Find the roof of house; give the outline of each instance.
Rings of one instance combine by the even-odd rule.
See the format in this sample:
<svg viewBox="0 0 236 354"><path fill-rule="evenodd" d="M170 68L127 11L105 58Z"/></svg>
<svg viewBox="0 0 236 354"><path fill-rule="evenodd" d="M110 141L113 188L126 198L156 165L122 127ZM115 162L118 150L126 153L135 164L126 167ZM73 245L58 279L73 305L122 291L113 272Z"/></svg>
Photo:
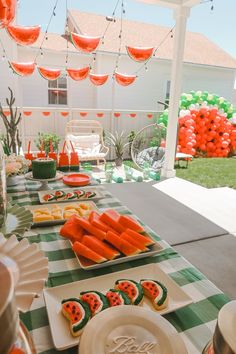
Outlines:
<svg viewBox="0 0 236 354"><path fill-rule="evenodd" d="M156 53L156 58L172 60L173 46L174 42L170 35L167 38L160 46L160 44L170 31L170 28L157 25L128 20L123 20L122 42L121 53L126 53L125 45L134 46L149 47L153 46L159 48ZM184 57L184 62L229 68L236 68L236 59L223 50L201 33L187 32L186 37ZM99 46L98 51L118 52L119 48L120 18L114 22L107 22L105 16L89 13L82 12L75 10L69 10L69 17L75 25L79 33L95 36L103 36L108 23L110 23L109 27L105 34L104 43ZM44 40L43 48L52 49L58 51L66 51L66 39L62 36L55 34L48 34L48 40ZM41 43L43 34L41 36L33 46L39 47ZM69 42L69 51L77 51L73 45Z"/></svg>

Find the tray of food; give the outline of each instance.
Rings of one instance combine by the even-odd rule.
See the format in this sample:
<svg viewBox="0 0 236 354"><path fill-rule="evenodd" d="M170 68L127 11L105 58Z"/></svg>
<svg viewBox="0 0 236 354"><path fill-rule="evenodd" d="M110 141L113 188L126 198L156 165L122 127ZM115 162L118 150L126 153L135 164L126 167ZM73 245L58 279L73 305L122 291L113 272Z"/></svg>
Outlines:
<svg viewBox="0 0 236 354"><path fill-rule="evenodd" d="M56 204L51 204L46 206L40 205L27 206L27 209L30 210L33 215L33 226L48 226L53 225L64 224L71 216L75 215L81 217L87 217L91 211L98 211L98 209L94 202L90 201L85 201L83 202L71 202L60 204L54 203Z"/></svg>
<svg viewBox="0 0 236 354"><path fill-rule="evenodd" d="M81 268L88 270L96 269L142 258L155 255L163 250L163 247L150 236L139 222L133 218L127 215L121 215L113 209L107 209L101 214L95 210L90 211L87 215L87 217L71 218L64 224L60 230L61 236L68 238L71 242L72 251L74 251Z"/></svg>
<svg viewBox="0 0 236 354"><path fill-rule="evenodd" d="M44 296L53 340L56 348L62 350L79 344L79 338L90 319L107 309L122 305L119 311L125 311L124 305L133 305L133 314L135 314L135 306L145 308L162 315L166 314L186 306L193 302L191 297L176 283L164 272L158 264L151 264L143 266L137 267L75 282L52 288L44 289ZM102 322L97 328L104 325ZM125 320L127 323L127 315Z"/></svg>
<svg viewBox="0 0 236 354"><path fill-rule="evenodd" d="M42 191L38 192L39 199L40 203L44 204L64 202L74 201L79 200L79 201L84 200L94 200L98 199L103 198L103 194L100 190L95 187L86 187L82 188L78 188L72 189L70 188L66 189L52 190Z"/></svg>

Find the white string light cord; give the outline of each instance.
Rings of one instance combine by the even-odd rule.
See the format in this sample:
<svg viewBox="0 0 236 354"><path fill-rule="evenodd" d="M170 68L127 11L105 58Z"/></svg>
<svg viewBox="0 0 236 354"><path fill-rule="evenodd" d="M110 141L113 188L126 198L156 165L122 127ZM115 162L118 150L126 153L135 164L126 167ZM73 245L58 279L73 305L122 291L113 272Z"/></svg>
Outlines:
<svg viewBox="0 0 236 354"><path fill-rule="evenodd" d="M119 41L119 45L118 52L115 64L115 68L113 72L113 77L114 79L114 75L117 70L119 65L119 61L121 54L122 41L123 29L123 19L125 12L124 4L124 0L122 0L121 7L120 24Z"/></svg>
<svg viewBox="0 0 236 354"><path fill-rule="evenodd" d="M68 26L68 0L66 0L66 19L65 32L67 41L66 44L66 55L65 64L67 70L69 58L69 41ZM67 76L67 73L66 74Z"/></svg>

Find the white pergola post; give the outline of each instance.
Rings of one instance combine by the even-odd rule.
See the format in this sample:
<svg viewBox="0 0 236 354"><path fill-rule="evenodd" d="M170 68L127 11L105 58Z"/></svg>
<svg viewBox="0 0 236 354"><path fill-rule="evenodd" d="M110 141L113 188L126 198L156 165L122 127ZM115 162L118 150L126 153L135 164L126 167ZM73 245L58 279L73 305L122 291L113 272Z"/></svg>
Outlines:
<svg viewBox="0 0 236 354"><path fill-rule="evenodd" d="M165 162L164 167L162 171L162 176L169 178L171 177L175 177L176 172L174 168L176 149L177 132L178 122L179 101L181 93L183 60L185 41L187 19L190 12L190 7L180 6L174 10L174 14L176 22L174 37L174 46L172 66L171 79L170 97L168 115L168 119L167 134L166 143Z"/></svg>

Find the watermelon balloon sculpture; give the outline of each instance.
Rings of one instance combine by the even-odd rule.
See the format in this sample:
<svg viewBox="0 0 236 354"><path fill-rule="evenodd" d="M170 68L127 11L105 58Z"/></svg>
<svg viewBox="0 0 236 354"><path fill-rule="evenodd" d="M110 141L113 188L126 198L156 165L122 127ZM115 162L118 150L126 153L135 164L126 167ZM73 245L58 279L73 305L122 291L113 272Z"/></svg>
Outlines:
<svg viewBox="0 0 236 354"><path fill-rule="evenodd" d="M193 91L188 94L182 94L180 102L179 123L179 129L177 151L195 156L210 157L228 157L231 152L236 149L236 126L234 123L234 118L236 124L236 109L226 100L222 97L206 92L199 91L195 92ZM158 123L167 126L168 120L168 110L165 110L158 120Z"/></svg>

